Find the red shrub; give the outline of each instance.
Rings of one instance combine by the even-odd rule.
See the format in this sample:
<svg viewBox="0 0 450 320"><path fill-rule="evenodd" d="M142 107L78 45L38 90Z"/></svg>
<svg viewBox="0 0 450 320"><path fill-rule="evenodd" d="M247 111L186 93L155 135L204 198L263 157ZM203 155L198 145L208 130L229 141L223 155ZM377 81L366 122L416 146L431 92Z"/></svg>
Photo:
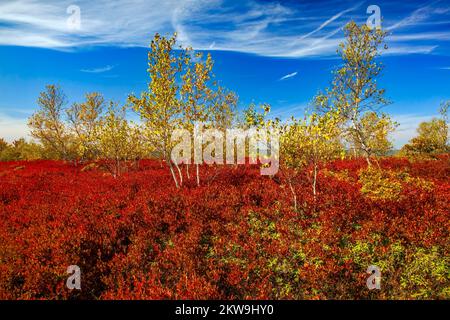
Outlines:
<svg viewBox="0 0 450 320"><path fill-rule="evenodd" d="M354 298L413 298L418 289L428 293L428 297L446 297L440 277L426 274L427 290L401 287L411 273L410 266L428 260L418 258L437 253L440 258L448 255L450 193L448 156L436 161L410 163L402 159L384 159L379 163L383 170L405 170L412 176L433 182L433 190L425 190L410 184L403 184L400 198L391 200L374 200L361 193L357 173L366 166L363 159L332 162L326 166L329 172L347 172L350 179L341 179L329 174L319 174L317 199L312 196L309 182L300 177L296 184L300 210L294 213L288 188L281 179L260 176L258 168L249 166L215 168L206 166L201 168L202 185L197 188L194 177L186 181L182 189L175 189L168 170L155 161L141 161L140 170L131 170L116 180L98 167L87 171L63 162L45 161L0 163L0 299L93 299L215 299ZM384 269L383 286L387 290L369 291L365 286L367 265L379 263ZM68 265L78 265L82 272L82 290L68 290L65 285Z"/></svg>

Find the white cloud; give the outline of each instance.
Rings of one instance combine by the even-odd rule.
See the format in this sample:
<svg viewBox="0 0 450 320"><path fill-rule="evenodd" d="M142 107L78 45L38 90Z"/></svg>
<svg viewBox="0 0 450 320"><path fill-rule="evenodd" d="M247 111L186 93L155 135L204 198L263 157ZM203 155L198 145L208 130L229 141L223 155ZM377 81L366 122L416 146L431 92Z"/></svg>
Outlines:
<svg viewBox="0 0 450 320"><path fill-rule="evenodd" d="M433 117L437 117L437 115L410 114L399 114L391 116L393 120L399 123L399 125L395 131L390 135L393 139L394 144L395 148L401 148L404 144L408 143L409 140L417 135L417 129L420 123L426 121L430 121Z"/></svg>
<svg viewBox="0 0 450 320"><path fill-rule="evenodd" d="M438 45L427 45L423 46L419 45L417 46L397 45L393 45L385 52L387 56L388 55L410 54L417 54L419 53L424 54L428 54L432 52L437 48L438 48Z"/></svg>
<svg viewBox="0 0 450 320"><path fill-rule="evenodd" d="M111 70L116 66L107 65L107 66L95 68L87 69L82 69L79 71L86 73L103 73Z"/></svg>
<svg viewBox="0 0 450 320"><path fill-rule="evenodd" d="M418 33L414 33L397 35L391 35L387 37L388 40L393 41L401 41L422 40L428 40L432 39L446 41L450 40L450 32L422 32Z"/></svg>
<svg viewBox="0 0 450 320"><path fill-rule="evenodd" d="M438 14L442 14L447 12L439 9L435 9L429 5L427 6L421 7L412 12L410 15L394 24L387 28L388 31L394 30L403 27L407 26L414 25L427 19L434 13Z"/></svg>
<svg viewBox="0 0 450 320"><path fill-rule="evenodd" d="M310 103L306 102L305 103L286 105L288 106L282 106L275 109L270 113L271 117L278 117L278 118L286 120L286 119L291 117L292 115L299 116L303 115L303 112L308 108L309 104Z"/></svg>
<svg viewBox="0 0 450 320"><path fill-rule="evenodd" d="M292 72L294 73L290 73L286 75L285 75L278 80L282 81L285 80L289 78L295 77L298 73L299 72Z"/></svg>
<svg viewBox="0 0 450 320"><path fill-rule="evenodd" d="M318 32L331 23L339 18L346 13L353 11L361 5L361 3L353 7L342 11L336 14L324 22L318 27L312 31L300 37L300 39L305 39L314 34Z"/></svg>
<svg viewBox="0 0 450 320"><path fill-rule="evenodd" d="M361 9L360 17L367 16L361 4L342 10L344 4L334 7L329 3L321 10L302 3L292 7L279 3L250 1L237 4L233 1L219 0L116 0L91 0L17 0L0 2L0 45L30 46L63 50L71 50L86 46L104 45L119 46L137 46L146 47L154 33L168 34L177 31L180 43L191 46L195 49L236 51L275 57L319 57L335 55L337 44L343 40L341 29L349 18L348 13ZM434 33L418 33L412 34L394 34L390 40L398 48L390 54L432 53L434 44L414 46L409 42L427 40L434 41L449 40L448 32ZM445 14L448 10L429 6L418 9L402 20L391 23L390 30L396 30L414 24L429 22L434 15ZM71 16L65 11L73 3L81 8L81 30L71 30L67 24L67 19ZM332 9L340 12L327 15Z"/></svg>
<svg viewBox="0 0 450 320"><path fill-rule="evenodd" d="M19 138L25 138L30 139L29 133L29 129L27 125L27 120L22 118L15 118L2 113L0 113L0 137L4 138L7 142L11 142Z"/></svg>

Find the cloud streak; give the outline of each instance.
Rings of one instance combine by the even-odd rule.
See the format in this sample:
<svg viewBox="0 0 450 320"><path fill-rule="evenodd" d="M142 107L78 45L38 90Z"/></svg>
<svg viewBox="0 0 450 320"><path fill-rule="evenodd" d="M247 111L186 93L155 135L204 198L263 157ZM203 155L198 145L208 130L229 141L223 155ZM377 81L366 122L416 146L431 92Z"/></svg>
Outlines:
<svg viewBox="0 0 450 320"><path fill-rule="evenodd" d="M434 9L431 5L426 5L428 6L421 7L413 11L410 15L387 28L388 31L390 31L403 27L416 24L423 21L428 19L433 13L436 13L441 14L446 12L442 12Z"/></svg>
<svg viewBox="0 0 450 320"><path fill-rule="evenodd" d="M298 72L292 72L294 73L290 73L286 75L285 75L278 80L281 81L297 76Z"/></svg>
<svg viewBox="0 0 450 320"><path fill-rule="evenodd" d="M110 70L114 69L115 66L107 65L107 66L95 68L89 69L82 69L79 71L86 73L102 73L110 71Z"/></svg>
<svg viewBox="0 0 450 320"><path fill-rule="evenodd" d="M360 6L362 4L360 3L353 7L342 11L334 15L330 18L328 19L324 22L318 27L312 31L300 37L300 39L305 39L318 32L327 26L331 23L339 18L343 15L354 10Z"/></svg>

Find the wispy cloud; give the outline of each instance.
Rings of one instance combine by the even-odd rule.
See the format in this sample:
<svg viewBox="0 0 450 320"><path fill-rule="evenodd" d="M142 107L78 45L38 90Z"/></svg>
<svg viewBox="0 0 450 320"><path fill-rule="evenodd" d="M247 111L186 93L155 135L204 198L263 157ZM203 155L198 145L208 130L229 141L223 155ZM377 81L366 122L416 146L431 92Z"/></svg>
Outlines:
<svg viewBox="0 0 450 320"><path fill-rule="evenodd" d="M107 66L95 68L87 69L82 69L79 71L86 73L102 73L110 71L111 70L116 66L108 65Z"/></svg>
<svg viewBox="0 0 450 320"><path fill-rule="evenodd" d="M278 80L281 81L297 76L298 72L292 72L294 73L290 73L285 75Z"/></svg>
<svg viewBox="0 0 450 320"><path fill-rule="evenodd" d="M118 0L113 3L108 0L79 0L75 2L81 9L81 29L76 31L68 29L67 20L69 16L66 11L67 7L73 4L73 0L17 0L0 2L0 45L26 46L64 50L72 50L88 46L135 46L146 47L154 33L170 34L176 30L180 42L197 50L215 50L236 51L272 57L327 57L335 55L337 44L342 41L342 26L352 18L363 24L367 18L366 7L361 3L349 8L346 2L326 1L317 6L302 2L294 3L256 0L237 2L229 0L156 0L140 1ZM433 47L438 46L437 41L449 41L448 32L425 32L418 30L396 33L423 23L449 23L448 16L449 10L438 2L434 2L428 5L416 8L407 16L401 19L386 19L388 29L397 32L389 39L391 47L398 47L392 54L429 53ZM400 0L398 6L404 5Z"/></svg>
<svg viewBox="0 0 450 320"><path fill-rule="evenodd" d="M437 115L410 114L399 114L392 116L393 120L399 123L399 127L391 134L392 139L393 137L395 147L399 148L410 141L409 140L417 135L417 128L421 122L429 121Z"/></svg>
<svg viewBox="0 0 450 320"><path fill-rule="evenodd" d="M318 32L327 26L331 23L339 18L343 15L354 10L360 6L361 6L361 3L360 3L355 6L351 8L344 10L334 15L330 18L328 19L324 22L318 27L312 31L300 37L300 39L305 39Z"/></svg>
<svg viewBox="0 0 450 320"><path fill-rule="evenodd" d="M424 6L417 9L413 11L410 15L405 18L404 18L392 25L387 28L388 31L394 30L403 27L416 24L423 21L427 19L433 14L435 13L440 14L446 13L448 11L442 11L440 8L436 9L430 4L428 5Z"/></svg>
<svg viewBox="0 0 450 320"><path fill-rule="evenodd" d="M277 107L271 114L272 117L277 117L283 120L285 120L291 116L293 115L296 116L302 116L305 110L308 108L309 104L308 102L294 104L282 106Z"/></svg>
<svg viewBox="0 0 450 320"><path fill-rule="evenodd" d="M437 47L438 49L438 45L424 45L426 46L416 45L415 46L399 45L395 44L388 48L390 49L386 52L386 54L391 55L395 55L416 54L429 54L433 52Z"/></svg>
<svg viewBox="0 0 450 320"><path fill-rule="evenodd" d="M407 41L424 40L428 40L432 39L446 41L450 40L450 31L446 31L444 32L424 32L405 34L396 35L391 35L387 38L391 41L401 42Z"/></svg>
<svg viewBox="0 0 450 320"><path fill-rule="evenodd" d="M3 113L0 113L0 137L4 138L6 141L11 142L21 137L25 138L29 138L29 130L26 119L13 117Z"/></svg>

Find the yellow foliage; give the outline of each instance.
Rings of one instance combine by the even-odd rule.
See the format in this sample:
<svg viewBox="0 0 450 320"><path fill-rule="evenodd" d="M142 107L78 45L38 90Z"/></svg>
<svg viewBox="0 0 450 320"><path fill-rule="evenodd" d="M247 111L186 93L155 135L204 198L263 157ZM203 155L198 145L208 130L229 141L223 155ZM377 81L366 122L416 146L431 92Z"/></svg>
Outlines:
<svg viewBox="0 0 450 320"><path fill-rule="evenodd" d="M330 177L332 177L338 180L347 182L351 182L354 180L349 174L349 172L346 168L345 170L333 171L326 169L324 169L323 172L324 175Z"/></svg>
<svg viewBox="0 0 450 320"><path fill-rule="evenodd" d="M403 171L383 170L379 168L369 167L359 172L359 182L362 184L361 191L367 197L375 200L379 199L386 200L394 200L399 199L402 189L404 185L411 184L420 189L426 191L432 191L434 187L433 183L424 179L416 177L411 177L407 172Z"/></svg>
<svg viewBox="0 0 450 320"><path fill-rule="evenodd" d="M360 171L359 176L359 180L362 184L361 191L363 194L372 199L394 200L398 198L401 192L402 188L401 184L398 180L397 174L395 172L386 170L386 171L377 168L369 167L366 169Z"/></svg>

